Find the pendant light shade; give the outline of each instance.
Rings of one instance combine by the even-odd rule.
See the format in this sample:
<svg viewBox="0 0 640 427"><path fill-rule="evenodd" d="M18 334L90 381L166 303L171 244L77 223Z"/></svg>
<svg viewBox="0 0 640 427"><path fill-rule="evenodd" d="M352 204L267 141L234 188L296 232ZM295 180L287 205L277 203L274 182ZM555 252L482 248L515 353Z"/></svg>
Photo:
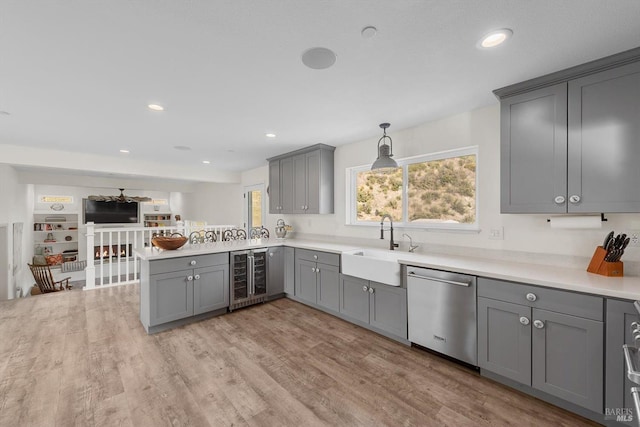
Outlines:
<svg viewBox="0 0 640 427"><path fill-rule="evenodd" d="M386 135L386 129L391 125L388 123L383 123L379 125L383 130L383 136L379 139L378 144L378 156L376 160L372 165L371 170L374 170L388 168L394 168L398 167L397 162L393 159L392 144L392 139ZM388 139L389 144L385 143Z"/></svg>

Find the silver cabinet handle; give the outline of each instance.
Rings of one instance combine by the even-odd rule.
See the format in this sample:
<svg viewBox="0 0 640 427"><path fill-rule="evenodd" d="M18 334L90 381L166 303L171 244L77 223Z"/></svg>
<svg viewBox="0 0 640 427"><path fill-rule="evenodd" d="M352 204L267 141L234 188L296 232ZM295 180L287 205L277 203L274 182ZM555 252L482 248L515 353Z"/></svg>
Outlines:
<svg viewBox="0 0 640 427"><path fill-rule="evenodd" d="M634 361L637 360L638 353L638 349L636 347L624 344L623 348L627 369L627 376L629 380L637 384L640 383L640 371L638 371Z"/></svg>
<svg viewBox="0 0 640 427"><path fill-rule="evenodd" d="M527 326L525 325L529 325L530 321L527 317L523 316L519 318L521 324Z"/></svg>
<svg viewBox="0 0 640 427"><path fill-rule="evenodd" d="M528 301L532 301L532 302L537 300L537 296L533 293L528 293L526 294L526 298Z"/></svg>
<svg viewBox="0 0 640 427"><path fill-rule="evenodd" d="M194 276L195 281L196 280L199 280L200 278L200 274L199 276L198 274Z"/></svg>
<svg viewBox="0 0 640 427"><path fill-rule="evenodd" d="M569 201L574 204L579 203L581 199L582 198L578 195L572 195L569 197Z"/></svg>
<svg viewBox="0 0 640 427"><path fill-rule="evenodd" d="M639 396L640 391L640 387L632 387L630 390L633 397L635 409L635 414L639 414L640 412L640 394Z"/></svg>
<svg viewBox="0 0 640 427"><path fill-rule="evenodd" d="M565 197L563 196L557 196L554 198L554 202L557 204L564 204L565 202Z"/></svg>
<svg viewBox="0 0 640 427"><path fill-rule="evenodd" d="M371 295L372 294L375 292L375 289L372 287L369 287L368 291Z"/></svg>
<svg viewBox="0 0 640 427"><path fill-rule="evenodd" d="M368 291L368 287L365 285L363 285L362 289L365 293L366 292Z"/></svg>
<svg viewBox="0 0 640 427"><path fill-rule="evenodd" d="M190 276L187 276L187 281L191 281L193 280L193 276L192 275L188 275Z"/></svg>
<svg viewBox="0 0 640 427"><path fill-rule="evenodd" d="M190 260L190 265L195 266L197 262L195 261L197 260L192 260L191 262Z"/></svg>
<svg viewBox="0 0 640 427"><path fill-rule="evenodd" d="M534 327L536 327L538 329L543 329L545 325L543 321L539 320L535 320L533 323Z"/></svg>
<svg viewBox="0 0 640 427"><path fill-rule="evenodd" d="M639 323L635 321L633 322L632 322L630 326L632 330L635 329L636 329L640 328L640 323Z"/></svg>

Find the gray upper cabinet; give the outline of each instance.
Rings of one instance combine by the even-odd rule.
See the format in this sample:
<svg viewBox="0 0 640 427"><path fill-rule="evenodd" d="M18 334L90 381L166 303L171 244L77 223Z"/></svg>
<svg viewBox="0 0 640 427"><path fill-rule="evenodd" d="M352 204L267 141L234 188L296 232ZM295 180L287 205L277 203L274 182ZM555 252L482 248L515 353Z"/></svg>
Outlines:
<svg viewBox="0 0 640 427"><path fill-rule="evenodd" d="M628 379L622 346L626 344L634 346L638 344L633 338L631 332L631 322L640 322L640 317L634 307L633 302L608 299L607 304L606 333L606 345L605 408L625 408L636 416L633 398L630 392L631 387L638 387ZM637 427L636 419L626 422L627 425Z"/></svg>
<svg viewBox="0 0 640 427"><path fill-rule="evenodd" d="M568 121L569 127L568 188L570 212L640 212L640 168L638 164L640 160L640 62L569 81L569 98Z"/></svg>
<svg viewBox="0 0 640 427"><path fill-rule="evenodd" d="M334 212L333 186L334 180L333 155L335 148L324 144L317 144L307 148L268 159L269 163L269 213L298 214L328 214Z"/></svg>
<svg viewBox="0 0 640 427"><path fill-rule="evenodd" d="M501 212L506 213L566 213L567 169L567 84L563 83L549 87L503 99L501 105Z"/></svg>
<svg viewBox="0 0 640 427"><path fill-rule="evenodd" d="M494 91L501 101L501 213L563 213L640 212L640 168L636 167L640 160L640 47L626 52Z"/></svg>

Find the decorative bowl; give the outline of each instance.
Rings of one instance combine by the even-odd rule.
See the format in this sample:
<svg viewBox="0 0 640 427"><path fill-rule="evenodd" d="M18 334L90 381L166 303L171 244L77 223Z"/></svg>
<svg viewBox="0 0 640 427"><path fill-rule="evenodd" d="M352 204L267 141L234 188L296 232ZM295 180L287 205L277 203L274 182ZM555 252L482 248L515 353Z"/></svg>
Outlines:
<svg viewBox="0 0 640 427"><path fill-rule="evenodd" d="M157 247L161 249L168 250L174 250L178 249L184 245L188 240L188 238L180 235L176 236L157 236L152 238L152 244Z"/></svg>

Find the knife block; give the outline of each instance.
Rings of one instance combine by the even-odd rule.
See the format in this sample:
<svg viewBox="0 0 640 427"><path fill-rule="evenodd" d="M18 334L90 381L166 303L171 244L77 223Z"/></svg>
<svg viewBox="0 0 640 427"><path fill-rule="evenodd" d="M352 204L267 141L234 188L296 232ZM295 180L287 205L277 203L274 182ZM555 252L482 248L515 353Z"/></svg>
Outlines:
<svg viewBox="0 0 640 427"><path fill-rule="evenodd" d="M593 273L610 277L623 277L623 262L620 261L616 262L607 262L603 260L607 254L607 252L602 246L598 246L596 249L594 254L586 271Z"/></svg>

